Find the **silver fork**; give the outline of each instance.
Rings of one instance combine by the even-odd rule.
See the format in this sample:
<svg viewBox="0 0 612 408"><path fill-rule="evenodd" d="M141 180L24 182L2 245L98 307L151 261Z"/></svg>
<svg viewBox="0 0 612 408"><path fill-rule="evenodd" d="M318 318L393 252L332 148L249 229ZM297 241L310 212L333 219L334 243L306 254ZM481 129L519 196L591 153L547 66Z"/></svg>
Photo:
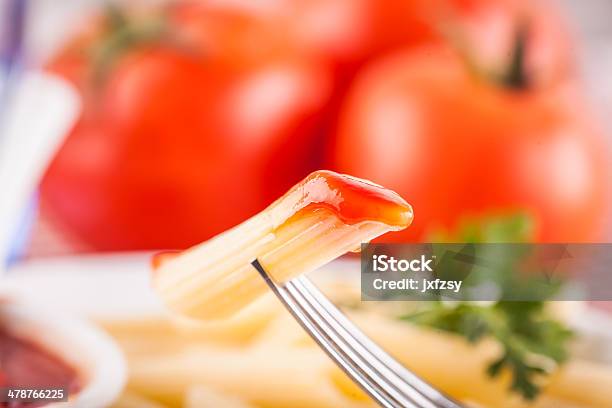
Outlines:
<svg viewBox="0 0 612 408"><path fill-rule="evenodd" d="M461 406L437 390L401 365L365 335L341 312L304 276L293 279L279 286L265 270L257 259L251 263L275 294L299 323L339 367L356 383L381 406L388 408L461 408Z"/></svg>

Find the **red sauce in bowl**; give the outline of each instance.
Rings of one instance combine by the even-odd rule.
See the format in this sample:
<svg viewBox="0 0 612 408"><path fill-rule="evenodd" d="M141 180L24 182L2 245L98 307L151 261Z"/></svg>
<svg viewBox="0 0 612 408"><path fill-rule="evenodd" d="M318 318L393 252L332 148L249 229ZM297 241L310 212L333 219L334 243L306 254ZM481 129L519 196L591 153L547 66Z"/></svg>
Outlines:
<svg viewBox="0 0 612 408"><path fill-rule="evenodd" d="M80 383L78 374L76 370L60 359L29 340L19 338L9 333L4 329L0 328L0 387L21 387L25 388L48 387L65 387L68 391L68 395L73 395L80 390ZM22 402L0 402L0 407L35 407L44 406L44 403Z"/></svg>

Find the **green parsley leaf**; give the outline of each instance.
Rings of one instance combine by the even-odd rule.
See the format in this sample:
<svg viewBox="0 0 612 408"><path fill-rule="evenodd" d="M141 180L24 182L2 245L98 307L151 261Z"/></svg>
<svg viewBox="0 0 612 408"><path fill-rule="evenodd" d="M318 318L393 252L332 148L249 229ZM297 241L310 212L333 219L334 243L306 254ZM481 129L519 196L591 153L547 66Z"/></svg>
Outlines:
<svg viewBox="0 0 612 408"><path fill-rule="evenodd" d="M548 291L541 295L542 301L500 301L488 304L469 302L450 302L434 301L424 302L418 310L399 317L405 321L461 335L474 344L486 338L492 339L499 343L502 349L502 354L488 365L487 372L491 377L495 377L505 370L509 370L512 376L511 390L518 393L528 400L534 400L541 391L540 380L557 365L563 363L568 357L568 343L572 336L572 332L560 322L548 315L544 300L554 295L562 282L557 285L548 285ZM530 218L523 214L505 216L498 216L467 220L460 224L456 233L440 232L432 236L432 242L529 242L532 237L533 225ZM505 293L524 293L529 290L542 290L538 283L523 279L514 279L512 272L517 256L514 252L500 256L501 272L497 282Z"/></svg>

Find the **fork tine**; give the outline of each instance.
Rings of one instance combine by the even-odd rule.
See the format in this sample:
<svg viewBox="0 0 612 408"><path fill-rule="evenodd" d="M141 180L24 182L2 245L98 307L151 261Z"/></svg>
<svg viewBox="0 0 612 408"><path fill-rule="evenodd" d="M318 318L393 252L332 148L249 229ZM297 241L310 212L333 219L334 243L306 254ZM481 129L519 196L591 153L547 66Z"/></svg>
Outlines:
<svg viewBox="0 0 612 408"><path fill-rule="evenodd" d="M292 281L285 284L288 290L295 290L296 286L319 316L329 322L334 335L341 338L335 340L344 344L351 350L347 353L359 364L369 365L376 372L378 381L382 382L385 387L392 390L404 403L424 408L435 408L439 407L407 382L407 378L401 376L389 368L385 361L392 358L380 349L372 349L365 345L357 338L356 334L360 334L365 337L357 327L346 318L339 321L333 314L341 315L340 311L328 301L325 305L320 303L315 293L320 297L324 297L316 287L305 278L298 281ZM412 374L411 377L418 378Z"/></svg>
<svg viewBox="0 0 612 408"><path fill-rule="evenodd" d="M391 402L393 406L408 407L428 407L428 405L418 405L416 401L404 393L388 380L389 373L382 372L380 363L377 363L376 358L370 354L367 350L360 349L353 338L347 333L341 333L342 328L338 327L338 323L328 317L330 316L322 310L320 305L314 304L309 301L308 295L294 285L294 282L287 282L285 288L306 314L310 320L314 322L323 332L327 341L331 343L335 348L339 349L345 359L353 366L359 369L357 371L369 381L377 385L382 391L387 402Z"/></svg>
<svg viewBox="0 0 612 408"><path fill-rule="evenodd" d="M366 336L347 318L304 276L285 283L284 287L277 285L256 259L252 264L277 296L281 300L296 319L311 336L346 373L367 393L382 406L387 407L452 408L460 407L399 364Z"/></svg>
<svg viewBox="0 0 612 408"><path fill-rule="evenodd" d="M258 262L257 262L253 264L263 277L274 292L285 305L296 319L311 336L338 365L343 370L367 393L384 407L393 408L413 405L401 404L382 387L380 386L380 382L372 379L371 372L365 372L363 367L355 364L353 360L345 353L345 345L339 344L332 340L328 334L334 331L319 319L313 319L313 311L304 309L302 305L306 303L299 293L293 294L273 282Z"/></svg>
<svg viewBox="0 0 612 408"><path fill-rule="evenodd" d="M396 360L367 336L350 320L307 278L303 276L292 280L290 284L301 286L303 292L320 305L321 309L332 319L337 323L340 332L345 334L351 344L357 343L357 351L366 353L371 356L375 361L374 365L382 371L393 385L413 399L422 406L429 406L439 408L461 408L458 404L397 362Z"/></svg>
<svg viewBox="0 0 612 408"><path fill-rule="evenodd" d="M403 406L394 401L387 394L379 385L363 375L360 368L354 365L330 339L325 332L311 319L309 315L286 290L276 284L270 277L258 261L256 259L252 264L272 290L298 322L306 331L337 364L352 379L369 395L382 406L386 408L399 408Z"/></svg>

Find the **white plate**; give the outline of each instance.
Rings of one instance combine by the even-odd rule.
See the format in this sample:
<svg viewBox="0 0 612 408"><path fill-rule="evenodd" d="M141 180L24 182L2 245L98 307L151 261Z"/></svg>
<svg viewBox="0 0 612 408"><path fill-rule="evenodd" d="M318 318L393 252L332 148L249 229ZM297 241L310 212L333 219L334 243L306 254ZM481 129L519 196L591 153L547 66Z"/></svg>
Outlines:
<svg viewBox="0 0 612 408"><path fill-rule="evenodd" d="M34 260L14 266L3 280L3 285L25 299L31 299L41 304L51 305L57 310L90 318L121 320L155 316L165 313L165 309L151 288L150 279L150 253L132 253L128 254L92 255L53 258ZM582 336L578 349L581 356L599 361L605 361L612 364L612 314L606 313L578 302L567 302L561 305L569 311L565 314L569 322ZM358 282L359 276L358 260L353 259L336 261L316 272L320 277L332 275L343 280L354 279Z"/></svg>
<svg viewBox="0 0 612 408"><path fill-rule="evenodd" d="M13 266L2 280L2 287L18 294L21 298L34 300L40 303L52 305L54 309L90 318L111 319L129 319L154 316L167 312L152 288L150 280L150 261L153 253L147 252L133 253L98 255L90 255L44 258L27 261ZM340 260L332 263L333 275L344 279L354 276L357 280L359 268L352 260ZM322 276L329 276L330 266L314 273Z"/></svg>
<svg viewBox="0 0 612 408"><path fill-rule="evenodd" d="M37 259L14 265L2 280L2 286L24 299L34 299L37 303L50 305L56 310L90 318L117 319L143 317L163 313L164 308L152 290L149 279L149 261L152 254L146 253L115 255L91 255Z"/></svg>

